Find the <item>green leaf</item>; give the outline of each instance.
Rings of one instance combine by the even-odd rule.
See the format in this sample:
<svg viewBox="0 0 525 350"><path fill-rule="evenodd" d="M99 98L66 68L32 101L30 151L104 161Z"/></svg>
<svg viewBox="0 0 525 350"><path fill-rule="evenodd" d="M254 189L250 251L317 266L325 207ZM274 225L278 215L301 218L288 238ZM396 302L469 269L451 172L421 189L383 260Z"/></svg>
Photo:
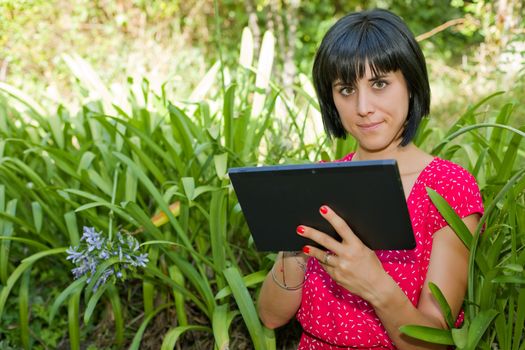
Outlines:
<svg viewBox="0 0 525 350"><path fill-rule="evenodd" d="M26 245L35 247L36 248L40 250L47 250L50 248L49 247L37 241L29 239L17 237L6 237L0 236L0 240L7 240L25 243Z"/></svg>
<svg viewBox="0 0 525 350"><path fill-rule="evenodd" d="M30 339L29 316L29 290L30 280L31 268L29 268L24 272L20 286L19 295L19 304L20 330L20 336L24 349L30 349Z"/></svg>
<svg viewBox="0 0 525 350"><path fill-rule="evenodd" d="M80 174L82 170L89 170L92 163L96 156L93 152L87 151L82 154L82 155L77 168L77 173Z"/></svg>
<svg viewBox="0 0 525 350"><path fill-rule="evenodd" d="M502 267L505 270L513 272L517 272L520 273L524 271L524 267L518 264L507 264Z"/></svg>
<svg viewBox="0 0 525 350"><path fill-rule="evenodd" d="M255 350L259 350L266 349L266 345L264 331L259 319L254 303L247 289L237 268L233 267L224 270L224 275L231 289L236 302L247 327L252 340L254 344Z"/></svg>
<svg viewBox="0 0 525 350"><path fill-rule="evenodd" d="M58 309L72 294L81 292L85 284L87 277L83 276L73 282L65 289L58 295L54 302L49 311L48 322L52 324L54 317L57 313Z"/></svg>
<svg viewBox="0 0 525 350"><path fill-rule="evenodd" d="M190 300L206 315L208 310L204 303L197 297L193 291L191 291L170 278L161 272L155 267L150 267L146 266L144 269L145 275L150 274L147 277L153 276L158 278L161 282L183 294L185 298Z"/></svg>
<svg viewBox="0 0 525 350"><path fill-rule="evenodd" d="M69 338L70 350L80 350L80 315L79 311L80 307L80 299L81 289L71 295L69 299L68 306L68 322Z"/></svg>
<svg viewBox="0 0 525 350"><path fill-rule="evenodd" d="M214 337L217 347L221 350L225 350L229 349L230 342L229 333L229 328L234 317L240 313L237 311L229 311L229 304L221 304L216 307L213 312L212 320L212 324Z"/></svg>
<svg viewBox="0 0 525 350"><path fill-rule="evenodd" d="M85 309L84 316L84 322L85 324L89 324L89 322L96 306L99 300L105 292L108 286L109 285L105 284L101 286L100 286L94 294L90 297Z"/></svg>
<svg viewBox="0 0 525 350"><path fill-rule="evenodd" d="M67 249L66 247L57 247L59 248L50 249L40 252L34 254L22 260L22 263L32 263L44 257L57 254L65 253Z"/></svg>
<svg viewBox="0 0 525 350"><path fill-rule="evenodd" d="M471 233L465 224L448 203L441 195L431 188L427 187L426 189L429 196L433 203L437 208L443 217L470 251L472 240L472 235Z"/></svg>
<svg viewBox="0 0 525 350"><path fill-rule="evenodd" d="M399 330L403 333L413 338L436 344L450 345L454 345L454 341L451 334L451 331L449 330L440 329L417 325L406 325L400 327Z"/></svg>
<svg viewBox="0 0 525 350"><path fill-rule="evenodd" d="M211 247L214 267L217 271L222 271L226 266L226 255L224 242L227 241L226 234L227 227L226 210L226 195L225 191L217 191L212 194L210 205L210 218L209 223ZM218 288L224 287L225 282L221 275L217 277Z"/></svg>
<svg viewBox="0 0 525 350"><path fill-rule="evenodd" d="M94 292L94 287L104 272L110 267L115 264L124 262L126 261L121 260L120 260L118 256L107 259L97 266L96 271L91 277L91 279L86 288L85 297L87 300L92 299L92 292ZM85 322L87 322L86 315L84 315Z"/></svg>
<svg viewBox="0 0 525 350"><path fill-rule="evenodd" d="M219 179L221 180L225 177L227 172L228 158L228 153L223 153L218 155L214 155L214 162L216 173Z"/></svg>
<svg viewBox="0 0 525 350"><path fill-rule="evenodd" d="M35 100L28 95L22 91L14 87L3 82L0 82L0 90L7 93L21 102L31 109L39 118L40 121L43 117L47 115L47 113L44 108L39 105Z"/></svg>
<svg viewBox="0 0 525 350"><path fill-rule="evenodd" d="M165 335L161 346L161 350L173 350L179 337L184 333L188 331L202 331L211 332L211 329L209 327L194 325L189 325L187 326L181 326L170 329Z"/></svg>
<svg viewBox="0 0 525 350"><path fill-rule="evenodd" d="M525 277L523 276L497 276L491 280L492 283L511 284L525 284Z"/></svg>
<svg viewBox="0 0 525 350"><path fill-rule="evenodd" d="M268 272L265 270L261 270L248 275L247 275L243 277L243 282L246 287L251 287L258 284L262 283L266 277L266 276ZM216 294L215 299L218 300L230 295L231 295L232 292L230 287L226 285L226 287L222 289Z"/></svg>
<svg viewBox="0 0 525 350"><path fill-rule="evenodd" d="M522 344L522 348L525 347L525 339L523 339L523 332L525 324L525 288L522 288L519 290L517 306L516 315L514 326L513 345L513 349L517 349L521 341Z"/></svg>
<svg viewBox="0 0 525 350"><path fill-rule="evenodd" d="M492 321L498 314L497 310L490 309L481 311L472 321L468 333L468 339L467 346L471 349L476 349L478 344L482 337L485 332L490 325Z"/></svg>
<svg viewBox="0 0 525 350"><path fill-rule="evenodd" d="M115 342L118 347L122 347L124 340L124 320L120 298L119 294L114 284L108 284L107 292L112 308L113 315L115 322Z"/></svg>
<svg viewBox="0 0 525 350"><path fill-rule="evenodd" d="M447 301L445 297L441 291L438 286L431 282L429 282L429 288L432 294L438 303L447 323L448 327L451 329L455 326L455 322L453 318L450 306Z"/></svg>
<svg viewBox="0 0 525 350"><path fill-rule="evenodd" d="M175 309L177 317L177 324L181 326L187 326L188 322L186 312L184 295L177 290L178 289L173 289L173 292L175 304ZM185 280L184 276L180 270L176 265L169 266L169 275L171 279L183 287Z"/></svg>
<svg viewBox="0 0 525 350"><path fill-rule="evenodd" d="M58 248L54 249L50 249L46 251L37 253L23 260L11 274L7 280L5 285L0 292L0 319L2 319L2 315L4 307L10 292L14 285L23 273L32 266L33 263L42 258L51 255L65 252L66 248Z"/></svg>
<svg viewBox="0 0 525 350"><path fill-rule="evenodd" d="M467 345L468 339L468 324L466 321L462 328L456 329L458 328L452 328L451 330L451 334L457 349L463 349Z"/></svg>
<svg viewBox="0 0 525 350"><path fill-rule="evenodd" d="M172 305L170 304L164 304L151 312L150 314L146 315L146 316L140 326L135 335L129 348L129 350L136 350L140 349L141 340L145 330L150 321L159 313L170 306Z"/></svg>
<svg viewBox="0 0 525 350"><path fill-rule="evenodd" d="M39 233L41 232L43 220L42 207L39 202L32 202L31 205L32 206L33 220L36 232Z"/></svg>
<svg viewBox="0 0 525 350"><path fill-rule="evenodd" d="M195 183L193 178L191 177L183 177L181 179L184 190L185 193L188 199L188 200L192 201L195 197Z"/></svg>
<svg viewBox="0 0 525 350"><path fill-rule="evenodd" d="M2 281L2 284L6 284L8 279L9 263L11 242L8 240L2 240L0 243L0 281ZM4 223L4 220L0 220L1 229L0 236L5 237L11 237L13 233L13 223L9 221ZM7 207L5 208L5 212L11 216L15 217L17 206L17 199L12 199L7 203ZM4 208L0 208L1 211L4 211Z"/></svg>
<svg viewBox="0 0 525 350"><path fill-rule="evenodd" d="M71 211L64 214L64 218L66 223L67 230L72 247L73 246L78 246L80 243L80 237L78 231L76 216L75 211Z"/></svg>

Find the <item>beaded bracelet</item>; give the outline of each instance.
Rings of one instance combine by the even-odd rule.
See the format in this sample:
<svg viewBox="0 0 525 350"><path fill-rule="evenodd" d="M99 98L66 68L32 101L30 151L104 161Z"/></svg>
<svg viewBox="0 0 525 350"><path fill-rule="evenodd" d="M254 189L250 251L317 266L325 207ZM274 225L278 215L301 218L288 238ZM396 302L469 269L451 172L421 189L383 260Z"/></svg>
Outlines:
<svg viewBox="0 0 525 350"><path fill-rule="evenodd" d="M283 283L279 282L279 281L276 276L274 271L275 265L272 267L271 271L271 275L274 282L281 288L286 290L293 291L301 289L304 284L305 280L303 277L303 281L299 284L295 286L289 287L286 283L284 264L284 253L285 255L284 251L281 260L281 269L283 273ZM305 265L299 261L297 257L298 253L294 251L294 255L298 264L305 273Z"/></svg>

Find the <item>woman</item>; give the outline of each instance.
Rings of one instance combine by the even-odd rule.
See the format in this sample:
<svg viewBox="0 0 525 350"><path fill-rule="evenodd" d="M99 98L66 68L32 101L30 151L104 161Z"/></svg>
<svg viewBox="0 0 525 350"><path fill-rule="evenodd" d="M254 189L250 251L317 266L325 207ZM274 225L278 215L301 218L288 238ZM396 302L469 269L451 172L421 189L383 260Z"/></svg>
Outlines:
<svg viewBox="0 0 525 350"><path fill-rule="evenodd" d="M320 213L336 230L342 239L340 243L324 233L303 225L297 227L297 233L318 243L325 249L305 245L302 253L280 253L271 272L264 281L258 301L259 317L268 328L283 326L295 315L304 329L298 349L438 349L442 347L418 341L402 334L398 327L409 324L447 328L444 316L427 285L431 281L441 289L458 321L462 321L461 305L466 291L468 258L468 251L431 202L426 191L427 186L434 189L447 200L470 230L474 231L483 212L481 197L475 179L459 165L432 156L417 148L412 142L421 119L429 113L430 91L424 56L413 35L400 18L385 10L371 10L347 15L338 21L326 34L317 52L313 68L313 77L325 127L329 135L344 138L348 132L358 141L357 150L339 161L383 159L397 159L417 245L413 251L372 251L357 238L347 224L326 205L320 206Z"/></svg>

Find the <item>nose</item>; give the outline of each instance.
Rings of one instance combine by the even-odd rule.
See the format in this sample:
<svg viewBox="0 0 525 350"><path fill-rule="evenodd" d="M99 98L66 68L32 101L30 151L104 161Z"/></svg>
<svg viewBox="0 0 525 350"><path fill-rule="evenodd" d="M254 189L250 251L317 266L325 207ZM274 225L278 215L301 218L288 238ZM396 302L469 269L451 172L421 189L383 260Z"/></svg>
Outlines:
<svg viewBox="0 0 525 350"><path fill-rule="evenodd" d="M357 105L357 112L360 116L365 117L373 113L374 111L373 100L373 96L372 96L366 91L360 91L358 92Z"/></svg>

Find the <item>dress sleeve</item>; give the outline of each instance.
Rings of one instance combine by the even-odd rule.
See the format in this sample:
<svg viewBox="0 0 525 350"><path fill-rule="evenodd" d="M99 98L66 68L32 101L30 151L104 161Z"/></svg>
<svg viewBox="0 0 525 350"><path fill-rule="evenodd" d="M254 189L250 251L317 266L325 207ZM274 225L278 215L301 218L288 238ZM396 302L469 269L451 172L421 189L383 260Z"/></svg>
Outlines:
<svg viewBox="0 0 525 350"><path fill-rule="evenodd" d="M447 161L443 161L443 163L438 169L435 177L436 181L431 187L443 197L458 215L461 219L471 215L477 213L482 216L484 211L481 194L475 178L466 170L457 164ZM433 204L429 198L431 215L434 227L430 232L435 232L448 224Z"/></svg>

